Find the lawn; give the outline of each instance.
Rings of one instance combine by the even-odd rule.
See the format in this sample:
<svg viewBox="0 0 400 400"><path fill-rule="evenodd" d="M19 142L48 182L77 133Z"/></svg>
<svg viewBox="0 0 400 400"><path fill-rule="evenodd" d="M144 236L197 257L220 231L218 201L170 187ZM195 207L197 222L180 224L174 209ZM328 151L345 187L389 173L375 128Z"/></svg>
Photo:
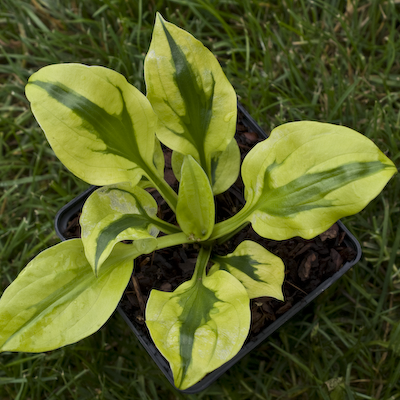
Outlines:
<svg viewBox="0 0 400 400"><path fill-rule="evenodd" d="M379 1L235 0L1 0L0 9L0 294L31 259L42 250L59 241L52 225L58 209L88 186L66 170L54 155L30 110L23 90L29 76L43 66L61 62L75 62L112 68L123 74L131 83L144 92L143 63L149 44L156 11L197 37L216 55L241 102L267 133L284 121L315 120L345 125L366 135L399 166L400 160L400 2L396 0ZM399 399L400 395L400 181L398 174L370 205L358 215L342 220L362 244L363 258L341 280L318 297L316 301L200 394L184 395L174 390L133 336L121 317L115 314L99 332L81 342L47 353L1 353L0 358L0 400L73 399L86 400L171 399Z"/></svg>

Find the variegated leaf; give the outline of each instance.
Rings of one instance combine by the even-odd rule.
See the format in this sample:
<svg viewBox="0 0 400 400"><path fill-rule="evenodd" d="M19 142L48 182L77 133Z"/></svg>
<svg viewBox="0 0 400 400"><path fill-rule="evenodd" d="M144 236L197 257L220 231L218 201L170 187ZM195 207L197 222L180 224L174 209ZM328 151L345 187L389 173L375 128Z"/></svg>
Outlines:
<svg viewBox="0 0 400 400"><path fill-rule="evenodd" d="M307 239L314 237L327 229L340 218L359 212L373 199L378 195L391 177L397 170L393 163L366 137L346 127L323 123L306 121L285 124L274 129L269 138L255 146L247 155L242 165L242 175L245 186L246 206L230 221L215 228L220 234L223 230L221 226L250 220L255 231L262 236L279 240L286 239L297 235Z"/></svg>
<svg viewBox="0 0 400 400"><path fill-rule="evenodd" d="M224 151L234 135L236 127L237 101L235 91L227 79L214 55L190 34L163 19L159 13L157 15L150 47L145 60L145 77L147 89L147 96L159 118L157 134L160 140L170 148L186 155L191 155L197 159L210 178L211 172L211 154L217 151Z"/></svg>
<svg viewBox="0 0 400 400"><path fill-rule="evenodd" d="M217 152L212 154L211 165L211 176L212 188L214 195L222 193L229 189L237 179L240 171L240 151L235 139L232 139L226 149L222 152Z"/></svg>
<svg viewBox="0 0 400 400"><path fill-rule="evenodd" d="M164 175L165 161L164 154L161 146L161 142L159 141L157 137L155 137L155 145L154 149L153 162L158 171L159 175L162 176Z"/></svg>
<svg viewBox="0 0 400 400"><path fill-rule="evenodd" d="M145 96L133 86L129 84L123 76L112 70L96 66L90 67L79 64L59 64L44 67L31 76L26 87L26 94L31 104L32 110L54 151L63 164L77 176L87 182L96 185L104 185L127 181L136 183L145 172L151 178L159 176L153 162L155 129L157 118Z"/></svg>
<svg viewBox="0 0 400 400"><path fill-rule="evenodd" d="M54 246L44 251L31 261L6 290L0 300L0 351L16 351L39 352L52 350L78 341L99 330L112 314L117 306L132 273L134 253L130 247L125 245L109 258L98 277L95 276L84 254L83 246L80 239L72 239Z"/></svg>
<svg viewBox="0 0 400 400"><path fill-rule="evenodd" d="M171 293L152 290L146 308L146 322L153 340L160 351L169 362L173 373L175 385L181 389L185 389L196 383L206 375L232 358L241 348L248 334L250 323L250 313L249 300L246 290L238 280L226 271L217 271L213 275L200 278L195 274L191 280L184 283Z"/></svg>
<svg viewBox="0 0 400 400"><path fill-rule="evenodd" d="M226 270L238 279L245 287L250 298L254 298L266 296L273 297L279 300L284 300L282 290L282 286L284 279L284 265L282 260L268 251L263 247L255 242L246 240L240 243L233 253L223 256L214 255L211 259L215 263L209 271L210 275L219 270Z"/></svg>
<svg viewBox="0 0 400 400"><path fill-rule="evenodd" d="M181 176L181 181L179 189L176 213L176 217L182 231L186 233L190 240L198 241L207 239L211 235L215 220L215 207L213 193L208 179L205 173L199 164L190 155L185 157L182 167Z"/></svg>
<svg viewBox="0 0 400 400"><path fill-rule="evenodd" d="M222 152L213 153L211 159L211 183L213 194L217 195L226 191L236 180L239 174L240 166L240 151L235 139L232 139L226 149ZM173 151L171 159L171 163L174 174L179 182L181 178L181 168L185 156L177 151Z"/></svg>
<svg viewBox="0 0 400 400"><path fill-rule="evenodd" d="M174 174L177 180L180 181L181 179L181 170L183 162L185 158L185 155L177 151L173 151L171 157L171 166Z"/></svg>
<svg viewBox="0 0 400 400"><path fill-rule="evenodd" d="M162 176L164 175L165 161L164 155L161 144L157 137L155 137L155 144L154 151L153 162L157 170L159 175ZM151 181L145 176L144 175L140 181L139 180L138 186L139 186L144 189L150 188L154 188L155 186L152 181Z"/></svg>
<svg viewBox="0 0 400 400"><path fill-rule="evenodd" d="M180 229L157 218L157 203L150 194L138 186L133 187L128 183L120 183L120 184L105 186L92 193L84 205L80 219L82 230L82 239L86 256L96 275L102 264L108 257L116 243L126 240L135 240L134 244L140 254L146 254L154 251L157 243L156 238L160 230L169 233L177 233Z"/></svg>

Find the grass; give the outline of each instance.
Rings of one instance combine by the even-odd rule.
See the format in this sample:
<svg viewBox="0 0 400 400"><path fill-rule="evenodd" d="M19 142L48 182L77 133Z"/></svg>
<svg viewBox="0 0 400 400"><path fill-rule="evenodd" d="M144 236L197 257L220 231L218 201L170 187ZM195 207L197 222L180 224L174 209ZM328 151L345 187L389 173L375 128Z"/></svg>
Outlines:
<svg viewBox="0 0 400 400"><path fill-rule="evenodd" d="M80 62L113 68L125 75L130 82L144 92L143 63L151 35L155 12L160 11L165 18L191 32L216 54L245 107L267 132L283 122L304 119L318 120L346 125L370 137L398 166L400 155L400 72L399 55L400 5L398 1L331 1L191 0L96 0L80 2L76 0L1 0L0 12L0 292L6 288L28 262L40 251L58 241L53 228L53 218L59 208L88 186L71 175L56 159L31 113L23 90L29 75L46 64L62 62ZM96 334L74 345L43 354L6 353L0 354L0 399L75 399L390 399L400 399L400 239L400 180L396 176L378 197L361 213L344 221L360 241L364 252L363 259L337 283L323 294L299 316L285 325L269 339L220 378L209 388L198 395L184 396L173 389L134 338L121 318L117 314Z"/></svg>

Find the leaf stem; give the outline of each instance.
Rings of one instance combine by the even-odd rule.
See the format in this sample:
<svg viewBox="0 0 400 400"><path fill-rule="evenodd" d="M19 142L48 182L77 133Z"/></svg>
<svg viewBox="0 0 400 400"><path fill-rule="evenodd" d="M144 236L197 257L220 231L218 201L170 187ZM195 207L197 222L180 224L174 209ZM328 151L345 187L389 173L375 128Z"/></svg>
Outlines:
<svg viewBox="0 0 400 400"><path fill-rule="evenodd" d="M157 239L157 245L156 250L159 250L164 248L192 242L187 236L185 233L181 232L180 233L176 233L159 237Z"/></svg>
<svg viewBox="0 0 400 400"><path fill-rule="evenodd" d="M206 267L211 254L212 246L210 245L201 245L200 249L192 279L199 280L203 279L206 274ZM181 232L173 234L164 236L157 238L157 244L156 251L164 248L192 242L185 233Z"/></svg>
<svg viewBox="0 0 400 400"><path fill-rule="evenodd" d="M206 274L206 269L210 256L212 248L212 246L201 246L199 254L196 263L195 269L193 275L192 280L200 281L205 278Z"/></svg>
<svg viewBox="0 0 400 400"><path fill-rule="evenodd" d="M177 194L166 181L162 178L155 172L152 170L147 169L145 172L148 179L150 179L156 188L165 200L174 213L176 211L177 199L178 198Z"/></svg>
<svg viewBox="0 0 400 400"><path fill-rule="evenodd" d="M152 217L151 219L155 222L153 222L163 233L168 234L173 234L182 232L182 230L177 226L161 219L157 217Z"/></svg>
<svg viewBox="0 0 400 400"><path fill-rule="evenodd" d="M249 217L253 211L253 207L247 206L247 202L246 205L236 214L230 218L224 221L217 223L214 227L214 229L211 235L208 239L208 241L213 241L220 238L228 239L232 234L232 232L236 232L240 228L242 228L249 223Z"/></svg>

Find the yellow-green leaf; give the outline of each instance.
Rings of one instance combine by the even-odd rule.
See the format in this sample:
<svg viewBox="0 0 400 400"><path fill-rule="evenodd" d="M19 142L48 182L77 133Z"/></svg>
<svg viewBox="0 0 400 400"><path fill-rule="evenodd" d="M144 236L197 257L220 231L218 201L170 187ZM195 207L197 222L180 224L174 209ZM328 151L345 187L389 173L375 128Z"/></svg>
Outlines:
<svg viewBox="0 0 400 400"><path fill-rule="evenodd" d="M179 232L178 228L161 220L156 217L157 209L157 204L153 197L143 189L137 186L133 188L128 182L105 186L94 191L87 200L84 205L80 219L82 230L82 239L86 256L96 275L101 266L110 254L116 243L126 240L133 240L139 254L151 253L155 248L157 243L156 238L160 230L169 233Z"/></svg>
<svg viewBox="0 0 400 400"><path fill-rule="evenodd" d="M242 241L234 252L225 256L212 256L212 261L215 263L210 270L209 274L212 274L219 270L226 270L238 279L246 289L250 298L254 298L266 296L273 297L279 300L284 300L282 290L282 286L284 279L284 265L282 260L268 251L260 245L252 241Z"/></svg>
<svg viewBox="0 0 400 400"><path fill-rule="evenodd" d="M177 180L180 181L181 179L181 170L183 162L185 158L185 155L176 151L173 151L171 157L171 166L173 170L173 172Z"/></svg>
<svg viewBox="0 0 400 400"><path fill-rule="evenodd" d="M57 156L70 171L83 180L94 185L104 185L127 181L137 183L144 172L152 177L158 174L153 162L155 128L157 119L150 104L145 96L133 86L129 84L123 76L113 70L96 66L90 67L79 64L59 64L44 67L31 76L26 87L26 94L31 104L32 110L37 120L43 129L49 142Z"/></svg>
<svg viewBox="0 0 400 400"><path fill-rule="evenodd" d="M286 239L297 235L306 238L312 238L326 230L340 218L359 212L373 199L378 195L391 177L397 170L393 163L366 137L346 127L323 123L306 121L285 124L274 129L269 138L255 146L247 155L242 165L242 175L245 186L246 206L234 217L236 221L250 221L255 231L262 236L279 240Z"/></svg>
<svg viewBox="0 0 400 400"><path fill-rule="evenodd" d="M157 137L155 135L155 143L153 159L154 164L156 167L158 171L160 176L163 176L164 174L165 160L164 155L161 144Z"/></svg>
<svg viewBox="0 0 400 400"><path fill-rule="evenodd" d="M236 127L237 101L235 91L227 79L214 55L190 34L163 19L160 14L157 14L151 44L145 60L145 77L147 89L147 96L159 118L157 132L159 139L170 148L186 155L191 155L197 159L210 178L211 171L211 154L217 151L224 151L234 135Z"/></svg>
<svg viewBox="0 0 400 400"><path fill-rule="evenodd" d="M186 233L189 238L196 241L205 240L210 236L215 222L215 209L213 193L208 179L205 173L199 164L190 156L186 156L182 166L180 187L179 188L176 217L182 231Z"/></svg>
<svg viewBox="0 0 400 400"><path fill-rule="evenodd" d="M236 180L239 174L240 166L240 151L235 139L232 139L226 149L222 152L218 152L212 153L211 160L211 180L210 178L213 194L217 195L227 190ZM173 151L171 159L171 163L174 174L179 182L181 178L181 169L185 156L177 151Z"/></svg>
<svg viewBox="0 0 400 400"><path fill-rule="evenodd" d="M217 152L212 154L211 165L211 178L213 194L216 195L224 192L230 188L238 178L240 167L240 151L235 139L232 140L223 152Z"/></svg>
<svg viewBox="0 0 400 400"><path fill-rule="evenodd" d="M78 341L97 331L109 318L117 306L131 275L133 267L132 254L129 254L129 246L121 245L124 249L111 256L97 278L84 255L83 245L80 239L72 239L54 246L44 251L31 261L6 290L0 300L0 351L16 351L41 352L55 349Z"/></svg>
<svg viewBox="0 0 400 400"><path fill-rule="evenodd" d="M171 293L152 290L146 308L146 322L153 340L160 351L169 362L173 373L175 385L181 389L185 389L195 384L207 374L231 359L241 348L248 334L250 323L250 313L249 300L246 290L238 280L226 271L218 271L211 275L200 279L196 275L189 281L184 283Z"/></svg>
<svg viewBox="0 0 400 400"><path fill-rule="evenodd" d="M164 176L165 160L164 155L161 144L161 143L156 136L155 139L155 144L154 151L153 162L157 170L160 177ZM144 175L138 184L141 188L145 189L149 188L153 188L155 187L154 183L145 176Z"/></svg>

